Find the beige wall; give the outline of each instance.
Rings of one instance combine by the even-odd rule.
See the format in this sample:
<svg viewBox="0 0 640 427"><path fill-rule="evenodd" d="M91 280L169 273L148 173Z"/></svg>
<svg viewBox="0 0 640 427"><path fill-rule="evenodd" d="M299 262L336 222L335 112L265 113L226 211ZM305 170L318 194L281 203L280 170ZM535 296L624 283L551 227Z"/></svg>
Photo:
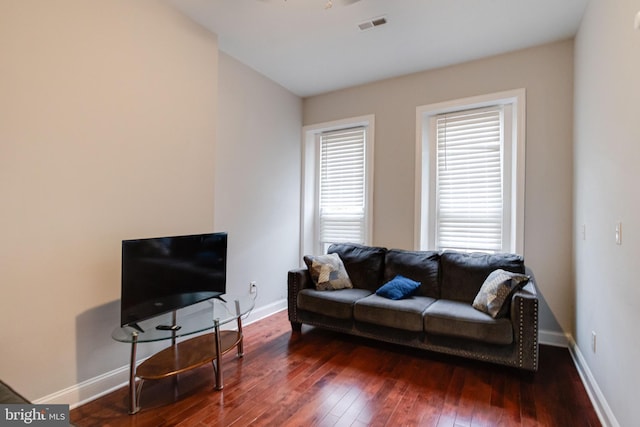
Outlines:
<svg viewBox="0 0 640 427"><path fill-rule="evenodd" d="M298 97L230 56L220 52L219 61L219 120L217 144L215 223L216 229L225 230L229 233L227 280L229 291L238 294L248 293L248 283L253 280L258 284L257 309L254 314L286 306L286 272L299 264L300 192L302 100Z"/></svg>
<svg viewBox="0 0 640 427"><path fill-rule="evenodd" d="M436 70L413 74L305 99L303 122L307 125L367 114L375 114L374 217L374 244L390 247L412 248L414 241L414 195L415 119L417 106L519 88L526 88L527 106L525 241L525 257L527 264L533 268L544 298L548 301L552 314L543 306L541 325L543 329L557 332L556 318L565 332L573 331L572 257L571 250L572 228L572 177L573 41L565 41Z"/></svg>
<svg viewBox="0 0 640 427"><path fill-rule="evenodd" d="M34 400L127 364L128 346L111 341L110 332L119 322L120 270L120 241L125 238L210 231L213 226L217 83L217 39L159 1L5 0L0 5L0 309L3 326L0 335L0 377Z"/></svg>
<svg viewBox="0 0 640 427"><path fill-rule="evenodd" d="M611 425L630 426L638 424L637 407L637 388L640 383L640 342L638 338L640 289L635 268L640 257L640 228L636 222L640 216L640 202L638 186L640 182L640 106L640 32L633 29L634 16L640 11L640 0L591 0L576 38L575 86L575 222L577 230L586 225L586 240L578 231L574 237L576 290L576 351L595 387L592 393L601 400L600 409ZM622 222L622 245L615 245L615 224ZM592 351L591 338L592 331L597 334L596 352Z"/></svg>

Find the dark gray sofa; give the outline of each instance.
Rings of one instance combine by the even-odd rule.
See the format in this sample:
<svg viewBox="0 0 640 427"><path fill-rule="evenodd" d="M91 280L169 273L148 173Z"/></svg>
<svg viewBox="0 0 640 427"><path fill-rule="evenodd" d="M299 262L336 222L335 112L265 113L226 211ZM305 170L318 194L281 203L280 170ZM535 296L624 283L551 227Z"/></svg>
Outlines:
<svg viewBox="0 0 640 427"><path fill-rule="evenodd" d="M348 244L333 244L327 252L338 254L353 285L351 289L329 290L316 290L307 267L288 271L288 314L293 330L299 332L303 323L336 331L407 346L535 371L538 367L538 300L534 275L525 265L522 257L514 254L489 254L454 252L412 251ZM503 316L493 317L472 307L473 300L489 274L497 269L530 275L528 283L511 297L510 306ZM391 300L374 294L378 288L398 274L422 283L414 296L399 300Z"/></svg>

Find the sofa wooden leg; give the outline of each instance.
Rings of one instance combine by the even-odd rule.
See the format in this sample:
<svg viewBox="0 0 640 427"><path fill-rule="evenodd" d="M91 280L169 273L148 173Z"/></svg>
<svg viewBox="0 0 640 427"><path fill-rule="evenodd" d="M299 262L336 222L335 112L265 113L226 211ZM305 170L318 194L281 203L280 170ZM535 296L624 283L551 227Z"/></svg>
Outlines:
<svg viewBox="0 0 640 427"><path fill-rule="evenodd" d="M301 329L302 323L298 322L293 322L292 320L291 325L293 333L294 332L301 332Z"/></svg>

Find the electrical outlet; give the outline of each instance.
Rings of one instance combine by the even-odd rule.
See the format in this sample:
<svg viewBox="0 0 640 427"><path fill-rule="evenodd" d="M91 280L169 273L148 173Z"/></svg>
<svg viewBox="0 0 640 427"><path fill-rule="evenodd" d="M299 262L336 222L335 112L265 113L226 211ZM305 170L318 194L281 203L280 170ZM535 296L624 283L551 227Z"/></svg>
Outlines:
<svg viewBox="0 0 640 427"><path fill-rule="evenodd" d="M255 281L251 281L249 284L249 291L251 294L255 294L257 291L257 285Z"/></svg>
<svg viewBox="0 0 640 427"><path fill-rule="evenodd" d="M596 332L594 331L592 331L592 337L591 344L593 353L596 353Z"/></svg>

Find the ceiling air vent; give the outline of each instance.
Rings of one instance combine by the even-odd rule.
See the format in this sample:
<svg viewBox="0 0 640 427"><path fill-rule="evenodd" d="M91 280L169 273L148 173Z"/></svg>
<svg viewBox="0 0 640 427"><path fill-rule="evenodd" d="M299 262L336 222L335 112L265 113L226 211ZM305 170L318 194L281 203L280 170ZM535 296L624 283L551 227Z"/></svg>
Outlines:
<svg viewBox="0 0 640 427"><path fill-rule="evenodd" d="M361 31L367 30L376 27L383 25L387 23L387 19L383 16L384 17L379 17L368 20L359 24L358 26Z"/></svg>

